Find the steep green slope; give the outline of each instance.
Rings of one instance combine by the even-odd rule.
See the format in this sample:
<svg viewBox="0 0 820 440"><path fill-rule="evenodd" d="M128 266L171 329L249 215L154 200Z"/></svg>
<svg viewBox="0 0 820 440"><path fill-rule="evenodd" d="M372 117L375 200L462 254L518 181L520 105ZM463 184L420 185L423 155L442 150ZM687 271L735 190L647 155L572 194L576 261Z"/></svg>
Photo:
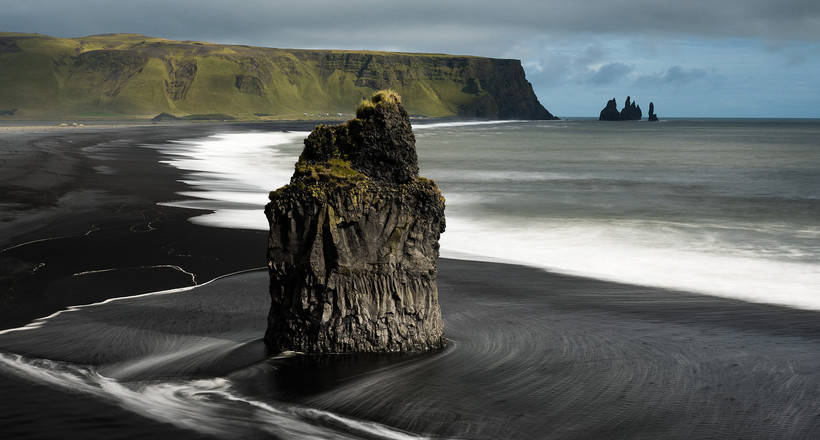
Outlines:
<svg viewBox="0 0 820 440"><path fill-rule="evenodd" d="M453 116L510 119L551 119L552 115L539 103L518 61L464 56L356 51L278 49L158 39L135 34L114 34L65 39L33 34L0 33L0 118L32 119L36 118L149 117L164 111L177 116L219 114L241 119L274 118L302 118L348 111L375 90L391 88L401 93L409 113L433 117Z"/></svg>

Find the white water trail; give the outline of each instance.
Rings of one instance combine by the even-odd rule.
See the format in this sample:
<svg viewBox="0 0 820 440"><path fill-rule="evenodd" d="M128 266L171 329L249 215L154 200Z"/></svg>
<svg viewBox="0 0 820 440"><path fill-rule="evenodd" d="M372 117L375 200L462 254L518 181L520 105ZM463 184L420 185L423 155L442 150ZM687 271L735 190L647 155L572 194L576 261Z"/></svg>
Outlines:
<svg viewBox="0 0 820 440"><path fill-rule="evenodd" d="M450 122L428 123L413 123L411 127L415 130L421 130L442 128L459 127L471 126L494 125L534 122L535 121L515 120L490 120L488 121L456 121ZM540 123L544 121L536 121Z"/></svg>
<svg viewBox="0 0 820 440"><path fill-rule="evenodd" d="M319 409L275 401L250 398L237 391L231 378L235 373L240 381L246 370L265 360L264 352L250 354L252 362L242 366L238 350L255 343L264 330L265 309L260 302L268 274L254 269L223 276L199 285L110 299L92 304L71 307L21 327L0 332L0 372L12 374L29 380L96 397L152 419L224 438L246 438L273 435L279 438L320 439L416 439L421 437L377 423L350 418ZM212 373L203 379L191 379L187 371L199 371L199 367L221 363L220 359L231 361L234 366L220 367L225 373ZM65 360L65 356L91 360L69 362ZM156 312L165 318L158 320ZM229 294L231 299L221 303Z"/></svg>
<svg viewBox="0 0 820 440"><path fill-rule="evenodd" d="M193 223L207 226L265 230L269 227L261 209L267 202L267 193L289 182L298 155L283 153L278 147L289 145L300 145L309 132L248 132L244 133L221 133L206 138L176 141L159 150L171 159L161 161L187 172L187 177L182 181L196 189L178 194L188 199L181 201L164 202L160 205L213 211L190 219Z"/></svg>
<svg viewBox="0 0 820 440"><path fill-rule="evenodd" d="M97 397L144 416L180 427L224 438L234 438L252 435L261 431L282 438L321 439L354 439L367 438L405 440L425 438L373 422L357 420L318 409L280 403L264 402L245 397L234 391L230 379L220 377L207 379L123 383L102 375L92 367L41 359L31 359L16 354L0 353L0 365L4 370L33 381Z"/></svg>
<svg viewBox="0 0 820 440"><path fill-rule="evenodd" d="M447 220L447 230L441 238L442 256L448 258L491 261L528 265L556 272L626 283L688 291L754 302L784 305L803 309L820 310L820 266L810 263L786 261L762 257L753 250L741 252L722 242L720 238L699 232L689 233L682 231L679 225L671 225L665 222L637 221L550 220L510 223L504 221L450 216Z"/></svg>

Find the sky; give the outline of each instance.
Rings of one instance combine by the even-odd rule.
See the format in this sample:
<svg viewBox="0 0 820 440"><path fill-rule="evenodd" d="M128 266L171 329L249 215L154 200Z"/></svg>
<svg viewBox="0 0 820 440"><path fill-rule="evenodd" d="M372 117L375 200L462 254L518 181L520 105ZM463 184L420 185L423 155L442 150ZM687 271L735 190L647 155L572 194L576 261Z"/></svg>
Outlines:
<svg viewBox="0 0 820 440"><path fill-rule="evenodd" d="M520 59L540 101L555 115L570 117L596 116L607 100L616 97L620 107L628 94L637 100L646 113L651 100L662 117L820 117L820 0L493 0L335 1L217 0L0 0L0 31L41 33L61 37L128 32L173 39L287 48L354 49L448 53Z"/></svg>

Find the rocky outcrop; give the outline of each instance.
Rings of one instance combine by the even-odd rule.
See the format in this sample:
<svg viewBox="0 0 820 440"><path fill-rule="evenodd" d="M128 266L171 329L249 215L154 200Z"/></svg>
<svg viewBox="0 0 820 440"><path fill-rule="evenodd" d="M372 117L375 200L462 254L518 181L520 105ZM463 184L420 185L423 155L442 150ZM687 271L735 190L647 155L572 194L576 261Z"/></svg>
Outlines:
<svg viewBox="0 0 820 440"><path fill-rule="evenodd" d="M620 120L620 114L617 109L617 103L615 97L607 102L606 107L600 111L599 120L604 121L616 121Z"/></svg>
<svg viewBox="0 0 820 440"><path fill-rule="evenodd" d="M419 176L414 137L407 114L398 95L389 91L380 91L361 104L354 119L335 126L317 126L305 141L305 146L289 184L271 193L265 211L270 223L268 254L271 306L265 340L272 351L331 352L351 352L420 351L440 348L445 345L436 281L440 234L444 231L444 198L434 182Z"/></svg>
<svg viewBox="0 0 820 440"><path fill-rule="evenodd" d="M616 121L639 120L642 118L642 111L635 101L631 101L631 97L628 96L625 101L625 104L620 113L617 109L617 104L615 98L608 101L606 106L600 113L599 120L604 121Z"/></svg>
<svg viewBox="0 0 820 440"><path fill-rule="evenodd" d="M151 120L155 122L176 121L181 120L181 118L179 118L171 114L164 112L161 113L153 117Z"/></svg>
<svg viewBox="0 0 820 440"><path fill-rule="evenodd" d="M658 117L657 116L654 112L654 103L650 102L649 108L648 121L652 121L653 122L658 121Z"/></svg>
<svg viewBox="0 0 820 440"><path fill-rule="evenodd" d="M621 120L640 120L642 117L642 112L640 108L635 101L631 101L631 97L627 96L624 107L620 113Z"/></svg>

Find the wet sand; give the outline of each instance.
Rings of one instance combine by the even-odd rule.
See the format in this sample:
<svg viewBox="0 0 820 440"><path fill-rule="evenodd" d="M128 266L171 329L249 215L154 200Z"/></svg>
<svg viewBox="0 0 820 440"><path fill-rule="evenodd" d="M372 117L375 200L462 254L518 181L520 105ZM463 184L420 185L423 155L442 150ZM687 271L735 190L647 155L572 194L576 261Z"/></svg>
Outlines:
<svg viewBox="0 0 820 440"><path fill-rule="evenodd" d="M414 355L334 355L271 359L261 343L267 309L267 273L263 270L223 278L192 290L123 300L63 314L34 329L0 335L1 351L95 366L104 376L127 381L182 377L227 377L241 398L281 405L289 402L436 438L506 439L529 438L571 439L650 438L696 439L717 438L816 438L820 433L820 324L817 313L555 274L522 266L441 259L439 281L448 347L441 352ZM263 438L251 415L231 413L232 420L247 420L245 429L236 432L245 438Z"/></svg>
<svg viewBox="0 0 820 440"><path fill-rule="evenodd" d="M174 139L206 136L218 131L241 131L274 129L307 130L313 123L283 123L241 124L184 124L97 129L85 126L82 131L62 131L58 133L23 132L0 135L0 272L0 328L16 327L71 305L88 303L115 296L123 296L192 284L244 269L264 266L265 241L263 232L210 228L191 224L186 221L196 211L157 205L157 202L179 199L174 193L188 189L175 168L158 163L159 153L155 149L136 146L164 143Z"/></svg>
<svg viewBox="0 0 820 440"><path fill-rule="evenodd" d="M372 356L297 357L289 360L264 360L250 368L218 356L182 369L122 370L123 362L155 353L157 344L140 345L146 335L168 335L162 339L167 352L181 343L214 338L243 344L254 341L253 332L265 327L266 274L263 271L222 279L217 290L193 289L214 296L209 301L183 302L184 294L106 307L101 316L65 314L49 337L47 326L28 335L32 339L2 338L5 349L106 367L126 380L159 373L227 374L245 395L275 398L438 437L498 439L498 438L820 438L820 313L555 274L532 268L461 260L440 260L439 286L449 348L415 358L373 358ZM2 308L0 308L0 328L13 328L74 304L199 283L223 274L264 265L265 233L201 227L185 221L195 213L154 204L173 199L175 191L185 190L177 171L157 163L157 151L135 145L210 134L223 125L0 136L3 221L0 225ZM158 437L196 438L199 434L150 420L117 405L32 384L0 373L0 391L6 396L0 408L0 427L20 438ZM89 342L87 353L47 342L61 334L82 346ZM124 331L134 339L114 349L96 349L121 339ZM251 361L264 359L268 355L257 349L241 354ZM67 334L61 322L78 327L76 334Z"/></svg>

